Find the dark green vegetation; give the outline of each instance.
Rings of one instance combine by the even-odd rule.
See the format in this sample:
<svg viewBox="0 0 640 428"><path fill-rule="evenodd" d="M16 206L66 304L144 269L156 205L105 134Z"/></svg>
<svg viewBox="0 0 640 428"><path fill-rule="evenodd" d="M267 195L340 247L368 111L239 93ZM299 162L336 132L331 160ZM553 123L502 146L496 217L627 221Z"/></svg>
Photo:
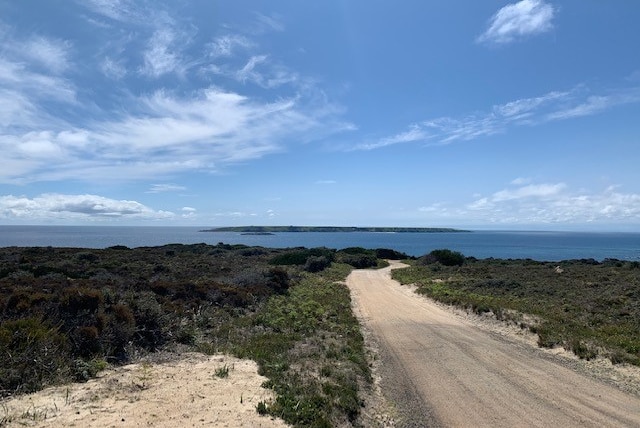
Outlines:
<svg viewBox="0 0 640 428"><path fill-rule="evenodd" d="M417 260L412 267L393 271L393 277L403 283L414 283L419 286L418 291L442 302L468 308L478 313L493 312L497 318L518 323L522 328L529 328L539 336L539 345L545 347L563 346L582 358L589 359L601 354L615 363L626 362L640 366L640 263L614 260L596 261L592 259L549 263L530 260L465 259L463 264L438 262L434 253ZM446 262L450 261L451 254L444 253Z"/></svg>
<svg viewBox="0 0 640 428"><path fill-rule="evenodd" d="M241 226L237 227L222 227L204 230L200 232L232 232L255 233L297 232L370 232L393 233L434 233L467 232L470 231L448 228L393 227L344 227L322 226Z"/></svg>
<svg viewBox="0 0 640 428"><path fill-rule="evenodd" d="M276 415L297 426L327 426L356 422L361 405L361 388L371 382L359 326L351 311L348 289L337 281L343 280L354 265L377 265L376 253L406 257L391 250L367 250L356 248L345 251L300 248L279 250L220 243L215 246L200 244L129 249L121 246L100 250L61 248L0 248L0 397L39 389L49 384L88 379L109 364L121 364L156 350L195 350L208 353L227 352L257 360L261 373L269 378L268 385L277 392L277 400L272 404L260 403L258 411Z"/></svg>

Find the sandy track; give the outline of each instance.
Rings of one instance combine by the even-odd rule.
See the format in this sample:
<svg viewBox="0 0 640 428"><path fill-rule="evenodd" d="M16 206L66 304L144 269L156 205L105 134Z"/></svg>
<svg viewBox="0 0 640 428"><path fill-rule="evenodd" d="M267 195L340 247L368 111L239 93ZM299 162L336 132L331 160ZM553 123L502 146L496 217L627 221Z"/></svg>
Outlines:
<svg viewBox="0 0 640 428"><path fill-rule="evenodd" d="M383 363L381 367L382 387L397 407L399 424L403 426L492 427L538 426L587 427L613 427L640 426L640 398L573 370L551 357L526 344L506 340L476 327L470 322L415 294L409 287L401 286L390 278L390 270L393 266L380 270L356 270L347 279L357 314L378 343Z"/></svg>

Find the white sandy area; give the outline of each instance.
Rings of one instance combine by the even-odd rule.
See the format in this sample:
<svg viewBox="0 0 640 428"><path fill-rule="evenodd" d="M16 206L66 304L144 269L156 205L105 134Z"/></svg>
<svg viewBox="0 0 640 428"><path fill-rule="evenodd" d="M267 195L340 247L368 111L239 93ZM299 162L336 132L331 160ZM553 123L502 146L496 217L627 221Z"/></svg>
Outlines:
<svg viewBox="0 0 640 428"><path fill-rule="evenodd" d="M36 393L10 398L0 402L0 427L5 423L9 427L25 426L36 427L185 427L284 427L289 426L281 420L259 415L256 410L257 404L262 401L268 403L274 399L274 392L261 387L266 378L257 374L256 362L221 355L209 356L188 352L176 360L164 363L138 363L106 370L88 382L48 388ZM226 367L229 376L219 377Z"/></svg>

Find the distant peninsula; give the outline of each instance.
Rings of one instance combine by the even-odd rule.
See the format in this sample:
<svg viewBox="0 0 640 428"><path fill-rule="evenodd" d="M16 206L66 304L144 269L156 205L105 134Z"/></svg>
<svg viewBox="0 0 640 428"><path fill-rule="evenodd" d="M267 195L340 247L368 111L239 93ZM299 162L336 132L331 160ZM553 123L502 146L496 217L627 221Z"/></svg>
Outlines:
<svg viewBox="0 0 640 428"><path fill-rule="evenodd" d="M367 232L390 233L441 233L464 232L469 232L471 231L449 228L435 228L413 227L346 227L324 226L235 226L233 227L220 227L202 230L200 232L237 232L245 234L249 233L254 234L268 234L282 232Z"/></svg>

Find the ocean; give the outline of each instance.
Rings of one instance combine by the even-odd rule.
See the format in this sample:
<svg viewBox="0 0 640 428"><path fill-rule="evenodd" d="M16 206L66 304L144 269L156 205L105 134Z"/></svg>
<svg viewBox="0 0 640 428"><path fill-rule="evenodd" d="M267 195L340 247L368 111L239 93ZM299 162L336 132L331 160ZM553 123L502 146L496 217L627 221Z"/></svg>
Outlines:
<svg viewBox="0 0 640 428"><path fill-rule="evenodd" d="M129 247L156 246L173 243L241 244L277 248L300 247L326 247L338 249L355 246L367 248L390 248L414 256L421 256L435 249L446 248L479 258L527 258L544 261L556 261L572 259L591 258L601 261L606 258L640 261L640 233L551 232L531 231L474 231L467 233L385 233L363 232L330 233L316 232L294 233L277 233L273 235L245 235L235 232L199 232L204 228L184 227L130 227L108 226L0 226L0 247L15 246L41 246L101 248L117 245L124 245Z"/></svg>

